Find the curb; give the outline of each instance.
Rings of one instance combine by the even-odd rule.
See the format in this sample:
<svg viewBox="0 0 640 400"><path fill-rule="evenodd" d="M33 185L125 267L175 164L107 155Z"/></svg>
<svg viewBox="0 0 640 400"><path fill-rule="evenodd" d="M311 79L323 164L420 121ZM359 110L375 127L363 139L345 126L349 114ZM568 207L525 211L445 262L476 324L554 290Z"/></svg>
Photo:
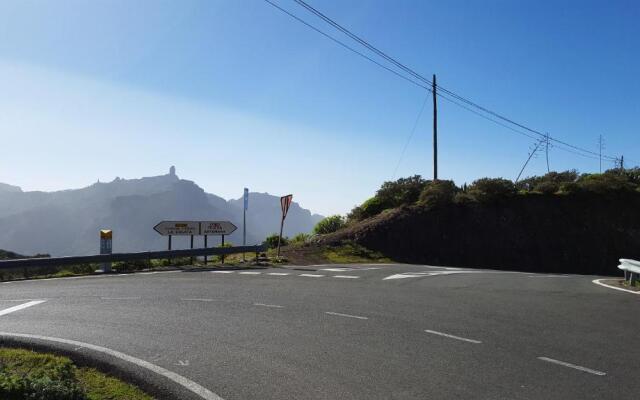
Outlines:
<svg viewBox="0 0 640 400"><path fill-rule="evenodd" d="M197 389L190 388L154 371L119 358L115 356L83 346L83 343L69 340L54 338L48 338L35 335L15 334L0 331L0 347L21 348L39 352L49 353L70 358L77 366L94 368L102 372L138 387L145 392L158 400L223 400L223 399L183 377L174 374L188 383L190 383L209 393L197 394ZM71 342L66 344L57 340Z"/></svg>

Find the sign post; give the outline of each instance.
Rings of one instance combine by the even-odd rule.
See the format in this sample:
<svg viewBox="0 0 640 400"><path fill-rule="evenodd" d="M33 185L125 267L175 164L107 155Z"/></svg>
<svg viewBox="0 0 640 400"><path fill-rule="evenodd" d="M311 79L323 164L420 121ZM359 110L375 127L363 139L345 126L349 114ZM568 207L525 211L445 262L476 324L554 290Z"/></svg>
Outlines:
<svg viewBox="0 0 640 400"><path fill-rule="evenodd" d="M161 235L168 236L168 250L172 250L172 236L191 236L200 234L200 226L199 222L195 221L162 221L152 228ZM168 260L171 262L171 259Z"/></svg>
<svg viewBox="0 0 640 400"><path fill-rule="evenodd" d="M243 203L244 204L243 211L243 246L246 246L246 212L248 208L249 193L249 189L248 188L244 188L244 192ZM243 262L246 262L245 255L246 254L242 252Z"/></svg>
<svg viewBox="0 0 640 400"><path fill-rule="evenodd" d="M280 256L280 251L281 243L283 232L283 227L285 219L292 201L293 194L289 194L280 198L282 214L280 232L278 240L277 253L277 258L281 257Z"/></svg>
<svg viewBox="0 0 640 400"><path fill-rule="evenodd" d="M221 236L221 245L224 246L225 240L225 235L228 235L234 232L237 228L234 224L229 221L200 221L200 227L201 235L214 235ZM222 264L224 264L224 254L221 257Z"/></svg>
<svg viewBox="0 0 640 400"><path fill-rule="evenodd" d="M100 254L112 254L112 230L100 230ZM111 268L112 266L111 262L105 262L101 264L102 268L103 273L111 272Z"/></svg>
<svg viewBox="0 0 640 400"><path fill-rule="evenodd" d="M204 248L207 248L208 246L207 241L208 235L204 235ZM208 261L208 257L206 254L204 257L204 265L207 265Z"/></svg>

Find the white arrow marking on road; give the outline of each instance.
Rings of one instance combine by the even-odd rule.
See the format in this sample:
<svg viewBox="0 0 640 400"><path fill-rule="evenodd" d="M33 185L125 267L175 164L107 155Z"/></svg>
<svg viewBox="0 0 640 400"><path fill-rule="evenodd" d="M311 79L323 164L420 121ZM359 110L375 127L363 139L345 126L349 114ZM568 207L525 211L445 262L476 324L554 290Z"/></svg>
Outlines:
<svg viewBox="0 0 640 400"><path fill-rule="evenodd" d="M392 275L384 278L382 280L402 279L407 278L415 278L427 276L437 276L457 274L465 274L482 273L486 273L486 271L478 270L445 270L441 271L421 272L410 272Z"/></svg>
<svg viewBox="0 0 640 400"><path fill-rule="evenodd" d="M36 301L32 301L12 307L2 310L0 310L0 316L8 314L33 306L40 304L45 302L47 300L34 300Z"/></svg>
<svg viewBox="0 0 640 400"><path fill-rule="evenodd" d="M184 366L189 366L190 364L189 365L189 360L184 360L186 361L179 360L177 365Z"/></svg>

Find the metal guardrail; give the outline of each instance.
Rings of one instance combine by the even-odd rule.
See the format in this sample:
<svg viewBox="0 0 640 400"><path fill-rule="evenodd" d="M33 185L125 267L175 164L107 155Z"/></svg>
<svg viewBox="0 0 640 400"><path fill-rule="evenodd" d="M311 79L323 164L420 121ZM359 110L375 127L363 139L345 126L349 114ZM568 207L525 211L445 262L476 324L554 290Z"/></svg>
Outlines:
<svg viewBox="0 0 640 400"><path fill-rule="evenodd" d="M266 251L266 246L262 245L256 245L253 246L218 247L176 250L153 251L129 253L120 253L97 255L42 258L37 258L6 260L0 261L0 269L31 267L72 265L92 263L104 263L122 261L157 259L200 256L223 255L245 253L258 253Z"/></svg>
<svg viewBox="0 0 640 400"><path fill-rule="evenodd" d="M631 285L635 284L636 280L640 277L640 261L633 260L629 259L619 259L621 264L617 267L624 271L625 276L625 280L628 280Z"/></svg>

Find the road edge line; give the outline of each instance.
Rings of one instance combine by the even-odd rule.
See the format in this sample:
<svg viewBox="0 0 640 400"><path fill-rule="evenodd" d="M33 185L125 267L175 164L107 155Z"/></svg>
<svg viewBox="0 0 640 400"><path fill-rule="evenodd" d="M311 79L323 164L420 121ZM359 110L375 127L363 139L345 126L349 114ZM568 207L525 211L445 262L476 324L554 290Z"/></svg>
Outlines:
<svg viewBox="0 0 640 400"><path fill-rule="evenodd" d="M0 331L0 339L25 339L56 343L76 347L73 351L77 352L78 348L83 348L107 355L137 366L138 367L152 372L169 380L187 390L206 400L224 400L223 398L195 382L174 372L168 370L152 363L106 347L91 344L73 340L39 335L4 332Z"/></svg>
<svg viewBox="0 0 640 400"><path fill-rule="evenodd" d="M610 285L600 282L602 280L609 279L611 278L599 278L601 279L596 279L591 282L594 283L594 284L608 288L621 291L638 295L639 293L640 295L640 291L634 291Z"/></svg>

